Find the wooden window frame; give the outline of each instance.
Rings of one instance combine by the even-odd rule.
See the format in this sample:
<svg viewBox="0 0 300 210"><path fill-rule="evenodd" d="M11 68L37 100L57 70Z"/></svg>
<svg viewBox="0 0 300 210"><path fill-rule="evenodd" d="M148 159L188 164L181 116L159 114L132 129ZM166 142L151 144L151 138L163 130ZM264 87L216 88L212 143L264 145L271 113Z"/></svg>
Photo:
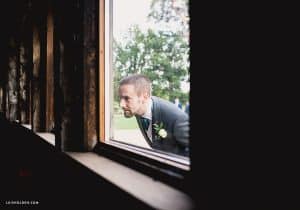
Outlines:
<svg viewBox="0 0 300 210"><path fill-rule="evenodd" d="M105 156L121 163L131 168L133 168L156 179L168 184L189 194L190 184L189 178L191 173L189 164L184 164L173 161L163 160L163 158L154 158L148 150L149 155L142 154L141 150L147 150L141 147L139 152L134 150L124 143L115 141L110 141L110 132L112 131L111 122L111 110L110 103L112 100L112 94L111 94L113 86L111 80L113 77L111 69L112 65L112 11L113 13L112 7L113 1L109 0L99 0L99 135L100 139L92 151L98 154ZM160 154L160 157L167 154L161 151L152 151L152 155L155 153ZM173 156L173 154L168 154L169 156ZM128 146L127 148L121 144ZM176 155L174 155L174 156L176 160Z"/></svg>

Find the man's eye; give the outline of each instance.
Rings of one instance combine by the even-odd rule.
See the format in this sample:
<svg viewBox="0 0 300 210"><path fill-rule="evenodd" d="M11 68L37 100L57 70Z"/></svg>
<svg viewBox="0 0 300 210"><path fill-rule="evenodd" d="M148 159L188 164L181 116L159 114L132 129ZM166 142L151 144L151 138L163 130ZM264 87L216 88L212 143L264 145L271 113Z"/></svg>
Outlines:
<svg viewBox="0 0 300 210"><path fill-rule="evenodd" d="M128 101L130 98L126 96L121 98L120 99L126 100L124 101Z"/></svg>

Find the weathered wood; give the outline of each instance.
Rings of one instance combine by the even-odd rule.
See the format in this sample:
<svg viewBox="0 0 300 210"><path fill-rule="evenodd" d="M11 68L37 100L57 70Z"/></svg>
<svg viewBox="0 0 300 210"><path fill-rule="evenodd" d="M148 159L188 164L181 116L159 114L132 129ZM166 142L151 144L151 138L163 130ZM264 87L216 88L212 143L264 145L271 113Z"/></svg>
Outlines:
<svg viewBox="0 0 300 210"><path fill-rule="evenodd" d="M54 59L53 63L54 67L54 103L55 125L55 142L56 146L59 150L70 151L84 151L91 150L99 137L99 123L98 119L99 115L98 102L98 38L98 0L92 0L82 1L75 0L67 2L55 0L53 8L54 27L53 32ZM64 12L67 8L68 13Z"/></svg>
<svg viewBox="0 0 300 210"><path fill-rule="evenodd" d="M18 44L17 40L16 35L12 35L9 40L9 54L8 73L7 94L8 99L7 108L7 118L11 121L15 121L19 119L18 116L18 98L19 86L18 82L19 74L18 48Z"/></svg>
<svg viewBox="0 0 300 210"><path fill-rule="evenodd" d="M27 86L28 92L27 90L28 106L28 123L32 125L33 120L32 116L33 118L32 112L33 114L33 91L32 93L33 87L33 61L33 18L32 9L33 11L32 1L30 0L28 0L27 4L28 10L28 19L27 24L24 28L24 31L27 29L25 28L29 29L27 33L26 31L26 35L29 36L25 39L28 41L24 42L29 44L27 45L26 46L26 47L28 55L28 60L26 68L29 70L27 72L28 76L27 82Z"/></svg>
<svg viewBox="0 0 300 210"><path fill-rule="evenodd" d="M33 121L33 90L32 92L33 88L33 25L29 25L31 26L30 29L31 29L29 37L30 37L30 42L27 43L30 45L26 46L26 47L28 55L28 60L27 64L25 68L27 69L27 85L26 83L27 90L26 95L27 99L27 103L26 107L28 111L28 124L30 124L32 129Z"/></svg>
<svg viewBox="0 0 300 210"><path fill-rule="evenodd" d="M38 30L37 26L33 26L33 64L32 85L32 127L33 131L40 131L40 124L41 106L40 102L41 98L41 95L39 87L40 69L40 43L39 39L40 39Z"/></svg>
<svg viewBox="0 0 300 210"><path fill-rule="evenodd" d="M19 101L20 115L20 119L21 123L28 123L28 119L27 100L27 90L28 92L27 86L28 82L27 84L28 76L26 67L28 60L26 59L28 59L26 51L24 42L21 42L19 50L20 50L20 73L19 82L20 86L19 93Z"/></svg>
<svg viewBox="0 0 300 210"><path fill-rule="evenodd" d="M2 63L1 64L0 69L2 69L2 71L0 71L0 111L1 113L5 113L5 109L4 108L5 104L4 95L5 90L4 86L5 88L4 77L5 77L4 74L4 69Z"/></svg>
<svg viewBox="0 0 300 210"><path fill-rule="evenodd" d="M28 91L26 89L27 74L26 73L26 58L24 58L26 51L22 39L26 37L23 33L25 27L28 33L30 33L30 28L28 28L26 24L28 21L28 13L27 9L29 0L20 0L20 1L10 1L5 4L5 10L11 11L5 16L5 20L8 24L3 31L5 42L7 42L7 46L0 46L3 51L1 60L5 62L2 66L5 72L4 77L1 84L0 84L2 92L2 99L1 106L2 111L6 112L6 117L12 121L18 120L24 123L25 121L26 115L29 111L24 115L25 108L27 103L24 100ZM16 2L19 4L16 8Z"/></svg>
<svg viewBox="0 0 300 210"><path fill-rule="evenodd" d="M54 27L53 32L53 51L54 57L53 55L54 75L54 125L55 143L55 147L58 151L62 151L63 150L62 139L61 131L62 117L62 112L63 102L61 84L60 79L61 81L61 70L63 65L62 62L63 48L60 38L60 27L61 20L59 8L59 3L58 1L54 1L52 5L53 13L53 23Z"/></svg>
<svg viewBox="0 0 300 210"><path fill-rule="evenodd" d="M55 27L57 29L55 37L58 37L54 42L58 42L60 55L59 56L60 69L58 79L59 77L59 87L56 92L55 100L61 101L61 106L59 110L61 114L61 121L59 126L61 130L59 135L61 139L61 148L65 151L82 151L83 149L83 92L83 51L82 32L83 28L82 13L82 1L73 0L68 2L62 1L56 3L56 11L57 19ZM68 13L65 12L67 7Z"/></svg>
<svg viewBox="0 0 300 210"><path fill-rule="evenodd" d="M29 124L30 120L30 90L30 85L32 66L32 32L29 30L31 25L29 22L26 26L28 30L22 32L22 38L20 46L20 97L20 101L19 108L20 106L21 123Z"/></svg>
<svg viewBox="0 0 300 210"><path fill-rule="evenodd" d="M8 60L7 51L7 37L4 37L4 39L0 40L1 44L1 51L2 59L0 59L0 112L2 112L5 116L6 110L6 92L7 76L8 70L7 66Z"/></svg>
<svg viewBox="0 0 300 210"><path fill-rule="evenodd" d="M32 65L32 30L31 3L29 0L27 0L23 6L24 10L21 20L20 39L19 57L20 63L20 84L19 97L20 119L21 123L30 124L30 90Z"/></svg>
<svg viewBox="0 0 300 210"><path fill-rule="evenodd" d="M98 67L97 58L98 57L97 52L97 36L98 32L97 27L97 13L96 0L85 0L84 3L84 20L83 18L84 26L83 40L84 44L84 56L83 54L84 64L83 68L84 70L84 82L83 90L84 92L83 96L84 98L83 106L84 118L84 146L86 150L92 150L98 139L97 124L98 119L97 108L98 103L97 100L97 71Z"/></svg>
<svg viewBox="0 0 300 210"><path fill-rule="evenodd" d="M1 69L0 74L0 112L5 113L6 113L6 92L7 74L7 58L5 53L1 53L3 56L0 65L1 65L0 68Z"/></svg>
<svg viewBox="0 0 300 210"><path fill-rule="evenodd" d="M45 132L45 127L46 99L45 100L46 92L46 33L46 26L45 5L38 1L34 1L33 6L34 13L33 38L33 63L32 86L32 127L34 131L39 132Z"/></svg>
<svg viewBox="0 0 300 210"><path fill-rule="evenodd" d="M47 19L47 50L46 71L46 121L46 131L51 131L54 127L54 74L53 53L53 35L54 31L52 5L49 3Z"/></svg>

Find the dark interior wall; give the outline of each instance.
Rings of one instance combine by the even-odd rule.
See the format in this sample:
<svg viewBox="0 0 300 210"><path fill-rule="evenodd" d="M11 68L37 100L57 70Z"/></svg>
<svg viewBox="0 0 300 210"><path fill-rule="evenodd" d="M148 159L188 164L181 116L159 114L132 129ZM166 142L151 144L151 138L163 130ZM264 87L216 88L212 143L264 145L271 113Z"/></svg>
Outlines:
<svg viewBox="0 0 300 210"><path fill-rule="evenodd" d="M125 206L129 209L151 209L151 208L103 179L91 171L81 165L63 153L59 152L51 145L46 142L29 130L15 123L12 123L0 117L0 129L1 135L0 156L1 172L0 187L1 200L37 200L41 203L38 205L39 209L42 207L69 207L78 209L119 209L120 206ZM118 202L110 202L116 198Z"/></svg>
<svg viewBox="0 0 300 210"><path fill-rule="evenodd" d="M50 0L41 1L37 0L13 0L1 7L1 26L5 29L1 41L1 46L0 101L0 110L6 114L7 119L31 125L34 132L55 132L58 147L66 151L84 151L91 150L98 138L98 102L97 98L98 76L98 8L97 0L72 0L68 1Z"/></svg>
<svg viewBox="0 0 300 210"><path fill-rule="evenodd" d="M91 150L98 138L98 105L97 101L98 79L98 23L98 5L96 0L71 0L69 1L53 1L54 26L54 61L55 98L56 122L57 128L56 135L57 139L61 139L61 149L67 151L84 151Z"/></svg>
<svg viewBox="0 0 300 210"><path fill-rule="evenodd" d="M43 1L31 0L32 8L30 14L28 14L32 16L32 26L29 30L31 31L32 37L32 76L31 80L32 84L31 91L32 105L31 114L32 122L31 120L32 128L35 132L46 132L46 88L47 88L46 84L47 79L46 74L46 46L47 42L46 37L46 27L47 9L47 5L48 1Z"/></svg>
<svg viewBox="0 0 300 210"><path fill-rule="evenodd" d="M99 44L99 16L98 11L99 5L99 1L95 0L85 0L83 5L84 9L83 20L83 35L84 33L83 42L83 70L84 68L83 76L84 74L83 94L84 98L83 99L84 125L84 148L91 151L99 138L99 123L98 119L99 113L99 102L98 98L99 82L98 80L99 76L99 52L98 48Z"/></svg>
<svg viewBox="0 0 300 210"><path fill-rule="evenodd" d="M5 90L5 96L2 100L4 103L2 107L6 112L6 116L11 120L17 120L18 110L18 84L17 80L18 76L18 61L17 59L18 55L16 50L18 43L17 39L19 30L19 23L20 15L19 10L20 12L21 7L15 8L12 1L7 3L5 9L2 6L1 9L4 13L1 14L1 26L5 28L4 32L2 36L2 50L1 55L3 55L2 67L1 72L2 70L1 80ZM12 13L7 11L14 11Z"/></svg>
<svg viewBox="0 0 300 210"><path fill-rule="evenodd" d="M1 29L1 60L0 86L2 90L2 94L0 96L0 110L6 114L7 118L12 121L19 120L20 122L28 124L30 120L29 111L30 107L29 96L29 86L31 63L31 58L30 49L32 45L30 34L32 31L28 23L31 22L29 12L30 14L30 0L23 0L17 1L13 0L11 1L5 1L1 7L0 23Z"/></svg>
<svg viewBox="0 0 300 210"><path fill-rule="evenodd" d="M1 37L2 37L0 40L0 52L1 56L0 63L0 112L6 113L6 105L5 107L6 101L5 103L6 97L6 93L7 75L7 62L8 58L7 53L8 44L7 46L8 40L8 36L5 30L4 32Z"/></svg>
<svg viewBox="0 0 300 210"><path fill-rule="evenodd" d="M56 27L55 34L55 39L54 41L58 49L55 56L59 63L57 75L55 78L58 82L59 87L54 88L58 88L59 92L57 92L59 100L56 105L58 111L60 115L60 120L54 124L60 124L60 137L62 140L62 150L77 151L82 150L83 146L83 77L83 1L71 0L69 1L55 1L54 6L54 11L55 19L54 23Z"/></svg>
<svg viewBox="0 0 300 210"><path fill-rule="evenodd" d="M64 154L60 152L39 137L31 130L27 129L16 123L10 121L20 119L18 104L16 108L16 114L6 111L7 107L11 109L10 104L6 107L4 102L0 100L1 104L0 123L0 159L1 171L0 188L1 202L5 200L36 200L40 202L37 208L50 207L56 208L97 209L118 209L120 205L130 209L151 209L151 208L103 179ZM58 79L63 100L61 105L62 109L61 114L63 121L72 120L71 124L65 125L62 136L75 140L73 147L82 146L82 141L76 143L76 139L82 139L83 131L83 49L83 1L54 1L54 10L56 27L55 41L61 51L58 60L60 64ZM19 51L19 46L11 46L10 39L14 39L16 44L20 44L25 35L26 28L33 36L33 28L23 22L28 16L22 16L28 7L33 10L28 14L33 15L29 22L37 27L37 33L39 37L44 36L46 31L42 31L44 18L43 10L45 1L23 0L11 0L1 4L0 11L1 28L6 30L1 30L0 49L0 87L5 97L10 70L8 65L10 57L16 56L15 66L20 66ZM38 79L37 84L33 84L33 89L43 90L42 81ZM87 64L93 71L97 70L94 65L95 60ZM15 83L21 77L16 74ZM17 85L13 87L18 91L21 88ZM110 202L115 198L119 202ZM95 49L91 54L95 57ZM97 44L93 36L93 43Z"/></svg>

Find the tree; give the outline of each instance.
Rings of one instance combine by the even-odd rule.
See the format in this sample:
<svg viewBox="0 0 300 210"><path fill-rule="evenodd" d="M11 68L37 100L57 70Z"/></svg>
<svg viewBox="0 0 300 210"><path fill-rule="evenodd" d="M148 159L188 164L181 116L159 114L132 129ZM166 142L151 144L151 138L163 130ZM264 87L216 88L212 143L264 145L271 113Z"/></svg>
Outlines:
<svg viewBox="0 0 300 210"><path fill-rule="evenodd" d="M130 31L130 39L124 44L114 41L114 86L114 90L116 91L118 83L121 78L130 74L140 73L148 76L152 82L152 94L173 101L176 97L188 100L187 99L187 93L183 93L180 88L180 83L185 80L188 74L189 66L188 58L189 46L182 36L171 31L161 31L155 32L150 29L145 33L142 33L140 29L136 26L133 26ZM117 94L115 91L115 97Z"/></svg>
<svg viewBox="0 0 300 210"><path fill-rule="evenodd" d="M188 0L152 0L151 5L151 11L148 16L149 19L155 20L156 23L164 23L168 25L172 24L177 26L176 28L178 33L185 37L186 40L189 40L189 4L188 6L189 2Z"/></svg>

